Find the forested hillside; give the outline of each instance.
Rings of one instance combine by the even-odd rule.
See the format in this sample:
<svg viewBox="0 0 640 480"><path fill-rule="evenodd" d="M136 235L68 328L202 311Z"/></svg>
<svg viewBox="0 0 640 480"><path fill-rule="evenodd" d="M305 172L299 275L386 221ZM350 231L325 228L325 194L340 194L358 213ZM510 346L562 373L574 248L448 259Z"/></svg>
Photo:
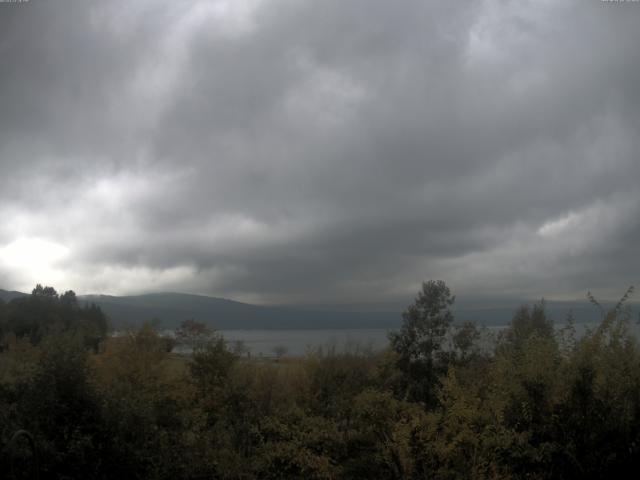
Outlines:
<svg viewBox="0 0 640 480"><path fill-rule="evenodd" d="M399 322L398 312L380 311L357 311L323 310L252 305L231 300L205 296L176 293L154 293L144 295L116 297L117 296L94 295L81 297L82 301L99 305L112 321L114 328L141 326L145 321L158 320L164 328L176 328L183 320L192 318L218 329L299 329L322 328L396 328Z"/></svg>
<svg viewBox="0 0 640 480"><path fill-rule="evenodd" d="M116 337L107 335L106 317L98 306L79 306L73 291L59 295L53 288L38 286L30 296L0 303L0 463L3 478L63 478L384 479L459 479L634 478L640 463L640 350L631 330L632 314L625 304L631 289L613 309L602 312L600 324L578 336L570 317L562 328L554 328L543 303L519 307L507 329L493 338L472 323L457 323L451 311L455 299L443 281L428 281L404 312L401 329L389 335L389 347L380 353L355 348L350 351L319 350L301 358L282 358L267 361L247 358L240 348L230 349L223 338L198 321L183 322L175 338L194 347L193 355L181 356L148 324ZM591 296L596 312L602 306Z"/></svg>

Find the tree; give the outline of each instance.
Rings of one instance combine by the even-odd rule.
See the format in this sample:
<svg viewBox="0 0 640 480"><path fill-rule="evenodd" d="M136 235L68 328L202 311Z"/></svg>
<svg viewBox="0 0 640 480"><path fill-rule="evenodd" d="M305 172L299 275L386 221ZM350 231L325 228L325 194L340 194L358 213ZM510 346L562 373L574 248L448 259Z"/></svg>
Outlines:
<svg viewBox="0 0 640 480"><path fill-rule="evenodd" d="M235 354L228 350L226 343L223 337L219 335L212 335L209 342L200 345L195 348L189 366L190 372L199 391L202 396L207 396L213 391L222 386L237 358Z"/></svg>
<svg viewBox="0 0 640 480"><path fill-rule="evenodd" d="M203 346L214 338L215 332L209 327L203 323L199 322L194 319L188 319L181 322L180 326L175 331L176 341L186 345L193 349Z"/></svg>
<svg viewBox="0 0 640 480"><path fill-rule="evenodd" d="M396 365L403 374L405 381L403 387L407 396L412 400L424 402L427 406L432 405L435 400L435 387L438 375L446 370L446 362L442 351L442 347L453 321L453 315L450 309L455 299L445 282L440 280L431 280L422 284L422 288L415 300L402 314L403 324L399 332L392 332L389 336L392 348L397 355Z"/></svg>
<svg viewBox="0 0 640 480"><path fill-rule="evenodd" d="M288 353L288 350L286 346L280 345L275 345L272 350L275 356L277 361L278 361Z"/></svg>
<svg viewBox="0 0 640 480"><path fill-rule="evenodd" d="M523 305L516 311L509 327L503 332L502 337L503 346L514 348L517 350L522 348L527 340L534 335L546 339L554 339L554 327L552 319L547 317L544 299L537 304L534 304L532 308L527 305Z"/></svg>
<svg viewBox="0 0 640 480"><path fill-rule="evenodd" d="M45 299L56 300L58 299L58 295L56 291L53 287L47 286L43 287L41 284L37 284L35 288L32 291L32 296Z"/></svg>
<svg viewBox="0 0 640 480"><path fill-rule="evenodd" d="M93 470L100 460L102 446L99 433L102 429L102 420L100 410L100 401L91 380L87 354L82 337L74 332L48 335L41 344L41 354L34 377L20 386L16 412L21 425L35 436L39 452L43 456L42 468L46 478L90 478Z"/></svg>
<svg viewBox="0 0 640 480"><path fill-rule="evenodd" d="M4 302L0 297L0 352L2 352L4 342L3 340L4 334L7 329L6 322L7 324L7 310Z"/></svg>
<svg viewBox="0 0 640 480"><path fill-rule="evenodd" d="M187 406L191 398L191 389L187 383L182 361L171 358L167 352L165 340L147 323L138 329L107 339L101 352L91 357L93 369L93 382L102 402L102 412L108 433L104 440L109 449L104 455L100 478L193 478L185 472L193 465L185 446L189 440L185 438L185 430L190 418L190 412Z"/></svg>
<svg viewBox="0 0 640 480"><path fill-rule="evenodd" d="M78 309L78 302L76 294L73 290L67 290L60 298L60 304L65 307L73 309Z"/></svg>
<svg viewBox="0 0 640 480"><path fill-rule="evenodd" d="M467 321L461 325L457 326L455 332L452 337L453 346L459 362L465 362L470 360L471 358L476 357L480 354L479 347L479 341L481 340L482 332L476 325L475 323Z"/></svg>
<svg viewBox="0 0 640 480"><path fill-rule="evenodd" d="M106 336L108 329L108 320L106 316L98 306L93 304L80 307L75 293L70 290L59 296L53 287L38 285L32 290L32 295L13 299L6 307L4 330L22 338L29 338L33 344L39 344L48 334L65 331L74 331L82 334L87 347L97 350L99 344Z"/></svg>

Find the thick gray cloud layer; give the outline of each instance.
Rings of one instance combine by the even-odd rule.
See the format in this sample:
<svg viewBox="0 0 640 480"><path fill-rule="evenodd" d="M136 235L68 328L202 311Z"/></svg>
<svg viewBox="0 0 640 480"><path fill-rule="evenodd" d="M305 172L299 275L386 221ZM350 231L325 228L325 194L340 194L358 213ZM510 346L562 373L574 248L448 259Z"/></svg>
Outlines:
<svg viewBox="0 0 640 480"><path fill-rule="evenodd" d="M386 301L411 295L425 278L444 278L460 294L571 297L591 289L605 296L620 292L636 280L640 265L635 248L640 239L640 29L640 4L592 1L452 2L365 0L102 1L35 1L0 5L0 288L26 288L38 281L86 292L127 293L155 290L181 290L265 302L311 302Z"/></svg>

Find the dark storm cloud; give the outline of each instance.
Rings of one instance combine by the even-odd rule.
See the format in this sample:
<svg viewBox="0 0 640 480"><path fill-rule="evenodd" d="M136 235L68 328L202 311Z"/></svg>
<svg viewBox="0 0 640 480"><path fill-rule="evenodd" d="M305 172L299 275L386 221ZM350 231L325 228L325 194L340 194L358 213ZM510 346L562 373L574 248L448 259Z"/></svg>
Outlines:
<svg viewBox="0 0 640 480"><path fill-rule="evenodd" d="M199 292L269 302L384 300L411 295L422 279L446 278L459 293L572 296L589 289L624 289L640 266L631 251L638 237L640 158L640 100L636 90L640 80L637 23L640 6L594 2L434 2L245 0L230 2L32 2L0 6L0 151L3 173L1 181L0 280L10 288L41 280L38 273L82 291L128 292L163 289ZM46 270L12 261L35 240L40 243Z"/></svg>

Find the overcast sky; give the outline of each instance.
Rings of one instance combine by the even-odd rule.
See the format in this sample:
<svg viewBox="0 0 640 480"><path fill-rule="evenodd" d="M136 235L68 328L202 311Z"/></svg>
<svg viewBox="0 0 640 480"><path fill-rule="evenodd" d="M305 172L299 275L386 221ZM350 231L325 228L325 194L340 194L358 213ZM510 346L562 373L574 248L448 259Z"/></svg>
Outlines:
<svg viewBox="0 0 640 480"><path fill-rule="evenodd" d="M587 0L492 1L314 0L139 0L95 1L31 0L25 4L0 3L0 288L29 290L38 282L84 293L131 294L152 291L192 292L262 303L383 302L413 296L425 279L444 279L458 296L583 298L586 291L617 297L638 280L640 265L640 3Z"/></svg>

